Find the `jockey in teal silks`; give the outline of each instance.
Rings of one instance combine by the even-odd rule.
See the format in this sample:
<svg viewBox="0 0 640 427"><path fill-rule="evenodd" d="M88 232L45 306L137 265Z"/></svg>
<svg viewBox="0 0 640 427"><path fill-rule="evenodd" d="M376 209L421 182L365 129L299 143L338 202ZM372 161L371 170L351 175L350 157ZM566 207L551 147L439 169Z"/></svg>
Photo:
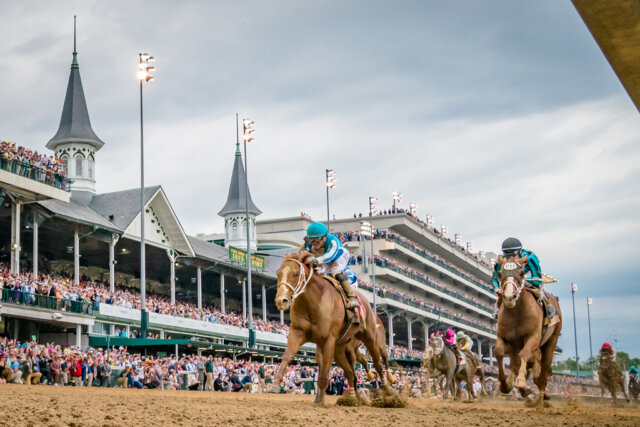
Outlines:
<svg viewBox="0 0 640 427"><path fill-rule="evenodd" d="M523 249L521 242L516 238L510 237L505 240L502 244L502 249L504 258L521 258L528 257L524 269L525 274L531 274L525 280L533 287L540 290L543 281L539 258L531 250ZM500 284L498 278L498 273L500 270L500 264L495 262L492 278L493 289L497 296L500 292ZM546 294L542 296L547 312L548 318L553 318L556 314L555 307L549 303Z"/></svg>
<svg viewBox="0 0 640 427"><path fill-rule="evenodd" d="M320 272L326 274L330 274L338 280L348 299L348 309L353 309L358 308L359 304L352 290L349 277L353 275L348 267L348 264L350 256L348 251L337 237L329 233L326 226L320 222L314 222L308 227L304 245L301 249L309 252L315 257L312 261L314 266L321 265Z"/></svg>

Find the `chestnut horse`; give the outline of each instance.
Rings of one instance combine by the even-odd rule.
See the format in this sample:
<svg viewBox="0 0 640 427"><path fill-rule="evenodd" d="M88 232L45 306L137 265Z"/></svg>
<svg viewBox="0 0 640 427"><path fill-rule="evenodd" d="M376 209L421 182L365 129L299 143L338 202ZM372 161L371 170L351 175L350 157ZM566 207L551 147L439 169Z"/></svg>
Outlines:
<svg viewBox="0 0 640 427"><path fill-rule="evenodd" d="M556 324L548 326L543 337L543 310L534 295L526 289L524 268L528 257L504 259L501 255L497 261L501 267L498 276L500 288L497 341L494 351L499 370L500 391L506 394L513 388L515 376L515 385L525 398L530 392L526 387L526 381L529 374L528 369L533 368L533 380L539 390L537 401L527 403L541 409L544 405L545 391L554 355L554 351L562 328L562 317L557 298L549 294L549 301L556 309L559 320ZM503 365L503 359L506 354L510 360L510 374L506 378Z"/></svg>
<svg viewBox="0 0 640 427"><path fill-rule="evenodd" d="M278 372L274 379L274 388L279 385L290 361L304 343L311 342L316 344L316 358L319 366L318 379L318 390L315 400L315 404L323 404L325 392L328 385L330 368L334 359L343 370L351 391L355 390L356 379L355 372L355 364L357 357L357 348L361 342L365 345L385 389L389 390L381 361L385 362L389 381L394 381L388 368L384 328L372 311L367 301L362 294L356 292L364 306L366 326L363 330L352 325L346 335L338 341L347 320L342 297L330 283L314 270L310 263L312 255L306 252L286 255L278 272L277 292L275 301L279 310L290 310L291 325L289 330L287 347Z"/></svg>

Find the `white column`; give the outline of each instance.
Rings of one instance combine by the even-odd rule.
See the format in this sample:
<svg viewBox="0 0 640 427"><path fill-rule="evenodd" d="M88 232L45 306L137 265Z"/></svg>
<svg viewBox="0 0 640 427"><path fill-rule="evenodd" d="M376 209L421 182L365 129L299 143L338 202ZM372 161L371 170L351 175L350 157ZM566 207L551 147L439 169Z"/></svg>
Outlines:
<svg viewBox="0 0 640 427"><path fill-rule="evenodd" d="M262 284L262 305L263 317L263 321L267 322L267 309L266 292L266 288L264 284Z"/></svg>
<svg viewBox="0 0 640 427"><path fill-rule="evenodd" d="M202 309L202 274L201 267L197 265L197 301L198 309Z"/></svg>
<svg viewBox="0 0 640 427"><path fill-rule="evenodd" d="M10 251L11 249L10 256L10 274L16 274L15 258L16 236L15 238L16 232L16 204L12 202L11 205L11 244Z"/></svg>
<svg viewBox="0 0 640 427"><path fill-rule="evenodd" d="M77 227L74 230L74 280L76 285L79 285L80 281L80 267L79 238L79 233Z"/></svg>
<svg viewBox="0 0 640 427"><path fill-rule="evenodd" d="M130 325L126 325L126 335L128 339L130 336Z"/></svg>
<svg viewBox="0 0 640 427"><path fill-rule="evenodd" d="M284 323L284 311L280 310L280 321L283 325Z"/></svg>
<svg viewBox="0 0 640 427"><path fill-rule="evenodd" d="M82 327L82 325L78 324L77 326L76 324L76 347L79 348L81 347Z"/></svg>
<svg viewBox="0 0 640 427"><path fill-rule="evenodd" d="M493 366L493 348L490 344L489 346L489 356L490 360L489 362L490 366Z"/></svg>
<svg viewBox="0 0 640 427"><path fill-rule="evenodd" d="M413 350L413 346L412 327L412 319L409 319L408 317L407 322L408 342L408 348L410 351Z"/></svg>
<svg viewBox="0 0 640 427"><path fill-rule="evenodd" d="M33 273L34 277L38 277L38 251L39 253L38 244L38 231L39 227L37 219L37 214L34 209L33 216L33 253L32 257L33 261Z"/></svg>
<svg viewBox="0 0 640 427"><path fill-rule="evenodd" d="M171 305L175 305L175 262L177 257L174 251L170 249L167 249L167 254L170 260L170 297Z"/></svg>
<svg viewBox="0 0 640 427"><path fill-rule="evenodd" d="M247 314L247 304L246 285L246 280L242 280L241 282L242 290L242 308L243 318L246 318Z"/></svg>
<svg viewBox="0 0 640 427"><path fill-rule="evenodd" d="M477 352L479 355L482 362L483 353L482 355L482 342L479 337L477 339L476 337L477 345Z"/></svg>
<svg viewBox="0 0 640 427"><path fill-rule="evenodd" d="M160 330L159 338L161 339L165 339L165 330L163 329Z"/></svg>
<svg viewBox="0 0 640 427"><path fill-rule="evenodd" d="M387 313L388 317L388 333L389 337L388 339L389 347L391 347L394 345L393 334L394 336L393 327L393 318L396 316L390 313Z"/></svg>
<svg viewBox="0 0 640 427"><path fill-rule="evenodd" d="M115 291L115 245L119 239L119 235L115 233L112 233L110 242L109 243L109 275L110 291L113 292Z"/></svg>
<svg viewBox="0 0 640 427"><path fill-rule="evenodd" d="M16 212L15 225L16 229L15 236L15 241L16 245L15 252L15 258L16 268L15 270L16 274L20 274L20 262L21 240L21 208L22 202L18 201L16 204Z"/></svg>
<svg viewBox="0 0 640 427"><path fill-rule="evenodd" d="M424 341L425 351L429 344L429 326L427 322L423 323L424 337Z"/></svg>
<svg viewBox="0 0 640 427"><path fill-rule="evenodd" d="M220 299L221 311L224 315L226 313L225 300L225 285L224 274L220 273Z"/></svg>

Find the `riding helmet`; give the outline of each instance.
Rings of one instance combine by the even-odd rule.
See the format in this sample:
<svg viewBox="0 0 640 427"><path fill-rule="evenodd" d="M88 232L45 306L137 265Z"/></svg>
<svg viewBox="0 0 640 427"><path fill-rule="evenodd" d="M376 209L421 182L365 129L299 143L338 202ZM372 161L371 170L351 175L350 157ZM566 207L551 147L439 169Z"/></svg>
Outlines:
<svg viewBox="0 0 640 427"><path fill-rule="evenodd" d="M326 236L328 232L326 225L320 222L315 222L310 225L309 226L307 230L307 237L310 238L317 238Z"/></svg>
<svg viewBox="0 0 640 427"><path fill-rule="evenodd" d="M514 253L522 249L522 245L520 241L516 238L512 237L508 237L510 238L505 239L503 243L502 244L502 251L505 253Z"/></svg>

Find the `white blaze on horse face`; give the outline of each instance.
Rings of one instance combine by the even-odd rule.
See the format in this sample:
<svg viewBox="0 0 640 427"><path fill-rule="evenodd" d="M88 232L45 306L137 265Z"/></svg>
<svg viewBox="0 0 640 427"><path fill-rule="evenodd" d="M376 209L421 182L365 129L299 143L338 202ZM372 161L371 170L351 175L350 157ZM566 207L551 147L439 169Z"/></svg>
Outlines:
<svg viewBox="0 0 640 427"><path fill-rule="evenodd" d="M292 290L285 284L289 284L292 273L292 268L288 265L283 265L278 273L278 282L277 293L275 298L276 304L279 310L286 310L289 308L288 306L291 301L288 301L288 303L284 304L284 300L289 298L292 294Z"/></svg>

